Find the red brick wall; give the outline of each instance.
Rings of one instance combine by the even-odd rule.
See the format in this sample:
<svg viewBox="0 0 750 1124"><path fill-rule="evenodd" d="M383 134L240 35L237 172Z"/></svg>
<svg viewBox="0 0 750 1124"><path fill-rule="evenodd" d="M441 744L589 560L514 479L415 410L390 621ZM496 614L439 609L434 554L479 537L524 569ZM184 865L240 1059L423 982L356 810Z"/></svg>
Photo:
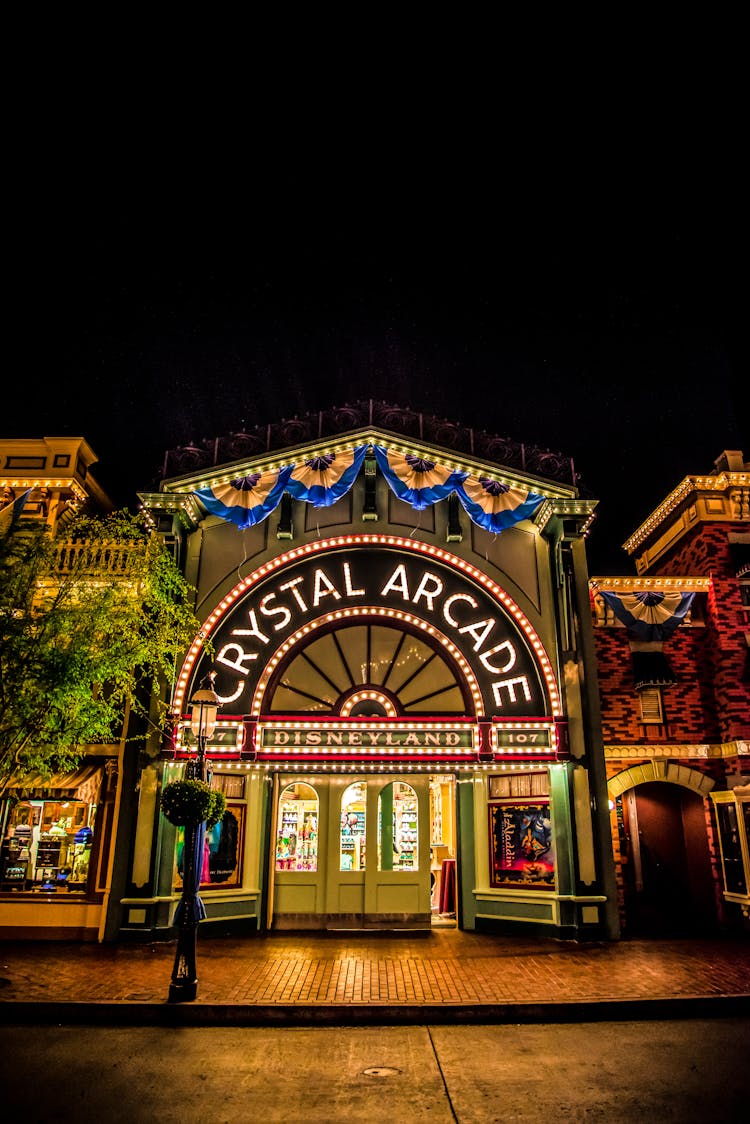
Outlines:
<svg viewBox="0 0 750 1124"><path fill-rule="evenodd" d="M662 689L665 725L642 724L638 696L634 686L631 652L626 628L597 626L594 631L599 677L604 744L670 742L695 744L750 739L750 685L743 681L747 657L745 633L750 627L748 616L744 613L727 537L730 531L748 532L748 523L702 523L649 571L652 576L710 576L712 580L708 595L699 595L705 608L705 627L682 625L664 645L664 653L678 681ZM703 799L703 815L710 856L717 915L723 921L726 907L723 897L719 852L711 800ZM726 773L739 770L737 760L710 759L702 762L687 758L679 763L713 777L718 788L726 787ZM612 813L612 834L621 921L625 926L623 864L615 813ZM650 757L607 760L608 779ZM691 830L698 831L697 821Z"/></svg>
<svg viewBox="0 0 750 1124"><path fill-rule="evenodd" d="M612 627L596 628L595 633L602 718L603 739L605 743L671 741L696 743L721 741L721 725L717 716L713 685L713 667L710 636L707 628L682 626L664 646L664 653L677 679L676 684L662 688L665 725L642 724L640 702L634 686L632 658L626 629Z"/></svg>
<svg viewBox="0 0 750 1124"><path fill-rule="evenodd" d="M742 602L727 536L732 531L748 533L748 523L733 523L702 523L656 564L652 573L662 575L711 576L712 584L706 599L707 605L706 633L708 640L707 661L695 669L697 674L709 674L714 698L713 710L718 716L720 740L750 739L750 684L744 680L748 656L745 633L750 627L750 619L742 610Z"/></svg>

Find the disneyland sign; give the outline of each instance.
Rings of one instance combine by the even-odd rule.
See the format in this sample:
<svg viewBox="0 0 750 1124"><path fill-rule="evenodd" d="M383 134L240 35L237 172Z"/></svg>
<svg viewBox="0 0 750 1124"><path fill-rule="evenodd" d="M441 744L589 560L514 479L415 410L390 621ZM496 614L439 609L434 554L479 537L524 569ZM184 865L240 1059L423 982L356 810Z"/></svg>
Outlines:
<svg viewBox="0 0 750 1124"><path fill-rule="evenodd" d="M445 659L453 659L459 680L462 676L459 656L469 665L481 695L483 714L508 717L545 715L551 711L532 640L507 606L468 572L441 559L383 545L369 545L310 553L256 582L242 598L229 607L213 631L215 685L223 706L233 705L236 713L249 713L255 692L267 666L279 649L302 629L307 629L299 642L314 639L314 630L338 628L365 623L369 614L379 626L413 629L429 642L425 632L432 628L436 646ZM207 656L194 672L193 683L199 682L206 670ZM298 649L296 642L289 652L290 659Z"/></svg>
<svg viewBox="0 0 750 1124"><path fill-rule="evenodd" d="M289 752L299 748L323 753L336 752L342 749L361 754L395 751L418 751L424 753L455 752L472 752L475 748L476 728L472 726L462 729L412 729L390 725L386 728L357 724L356 728L335 728L323 724L300 729L293 726L289 728L278 723L266 723L260 731L260 748L262 752L275 751Z"/></svg>

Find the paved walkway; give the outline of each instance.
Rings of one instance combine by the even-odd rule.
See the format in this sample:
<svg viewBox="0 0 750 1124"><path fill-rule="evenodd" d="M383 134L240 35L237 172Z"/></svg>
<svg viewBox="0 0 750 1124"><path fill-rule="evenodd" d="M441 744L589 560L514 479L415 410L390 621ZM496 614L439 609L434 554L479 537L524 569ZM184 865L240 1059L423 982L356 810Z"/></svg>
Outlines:
<svg viewBox="0 0 750 1124"><path fill-rule="evenodd" d="M324 936L278 934L247 938L198 938L199 992L194 1004L167 1005L175 943L97 945L62 942L0 942L0 1019L7 1022L49 1018L73 1020L109 1017L122 1021L277 1023L452 1021L532 1021L575 1018L670 1017L670 1013L750 1013L750 940L743 938L647 941L635 940L587 945L544 939L513 938L440 929L424 937L368 935Z"/></svg>

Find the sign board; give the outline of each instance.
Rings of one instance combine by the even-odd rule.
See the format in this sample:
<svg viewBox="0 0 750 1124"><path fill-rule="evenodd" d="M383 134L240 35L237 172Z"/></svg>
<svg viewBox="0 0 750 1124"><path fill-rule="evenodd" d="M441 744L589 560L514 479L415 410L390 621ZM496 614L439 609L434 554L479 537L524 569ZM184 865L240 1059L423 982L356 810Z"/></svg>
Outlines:
<svg viewBox="0 0 750 1124"><path fill-rule="evenodd" d="M366 615L371 608L382 626L404 627L401 622L420 621L444 652L448 640L458 662L465 660L478 686L482 701L476 703L484 715L505 718L549 716L551 708L538 653L540 647L520 612L501 602L470 567L458 568L441 557L383 544L343 545L335 539L336 547L307 553L254 582L246 594L230 604L210 635L215 651L216 689L225 712L251 713L264 670L286 643L302 631L348 624L347 609ZM193 668L192 685L199 683L212 665L205 655Z"/></svg>

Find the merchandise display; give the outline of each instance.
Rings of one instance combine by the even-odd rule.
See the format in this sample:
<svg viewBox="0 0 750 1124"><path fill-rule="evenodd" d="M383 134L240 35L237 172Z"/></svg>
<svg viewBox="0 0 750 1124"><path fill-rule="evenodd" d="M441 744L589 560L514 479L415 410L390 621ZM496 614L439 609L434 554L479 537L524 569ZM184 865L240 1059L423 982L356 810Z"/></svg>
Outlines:
<svg viewBox="0 0 750 1124"><path fill-rule="evenodd" d="M316 872L317 868L318 846L318 800L314 788L305 784L295 784L285 789L279 800L276 849L276 871Z"/></svg>
<svg viewBox="0 0 750 1124"><path fill-rule="evenodd" d="M410 786L401 782L396 782L393 786L394 791L393 808L393 870L418 870L418 807L416 794Z"/></svg>
<svg viewBox="0 0 750 1124"><path fill-rule="evenodd" d="M348 787L342 797L340 848L340 871L357 871L364 870L366 865L366 785L361 782L356 782Z"/></svg>
<svg viewBox="0 0 750 1124"><path fill-rule="evenodd" d="M93 838L93 823L97 806L75 801L51 801L33 800L18 804L10 816L0 856L0 882L3 890L55 892L59 890L83 892L86 888Z"/></svg>
<svg viewBox="0 0 750 1124"><path fill-rule="evenodd" d="M415 871L419 869L418 799L415 790L404 782L392 782L381 791L378 802L378 869L390 871Z"/></svg>

